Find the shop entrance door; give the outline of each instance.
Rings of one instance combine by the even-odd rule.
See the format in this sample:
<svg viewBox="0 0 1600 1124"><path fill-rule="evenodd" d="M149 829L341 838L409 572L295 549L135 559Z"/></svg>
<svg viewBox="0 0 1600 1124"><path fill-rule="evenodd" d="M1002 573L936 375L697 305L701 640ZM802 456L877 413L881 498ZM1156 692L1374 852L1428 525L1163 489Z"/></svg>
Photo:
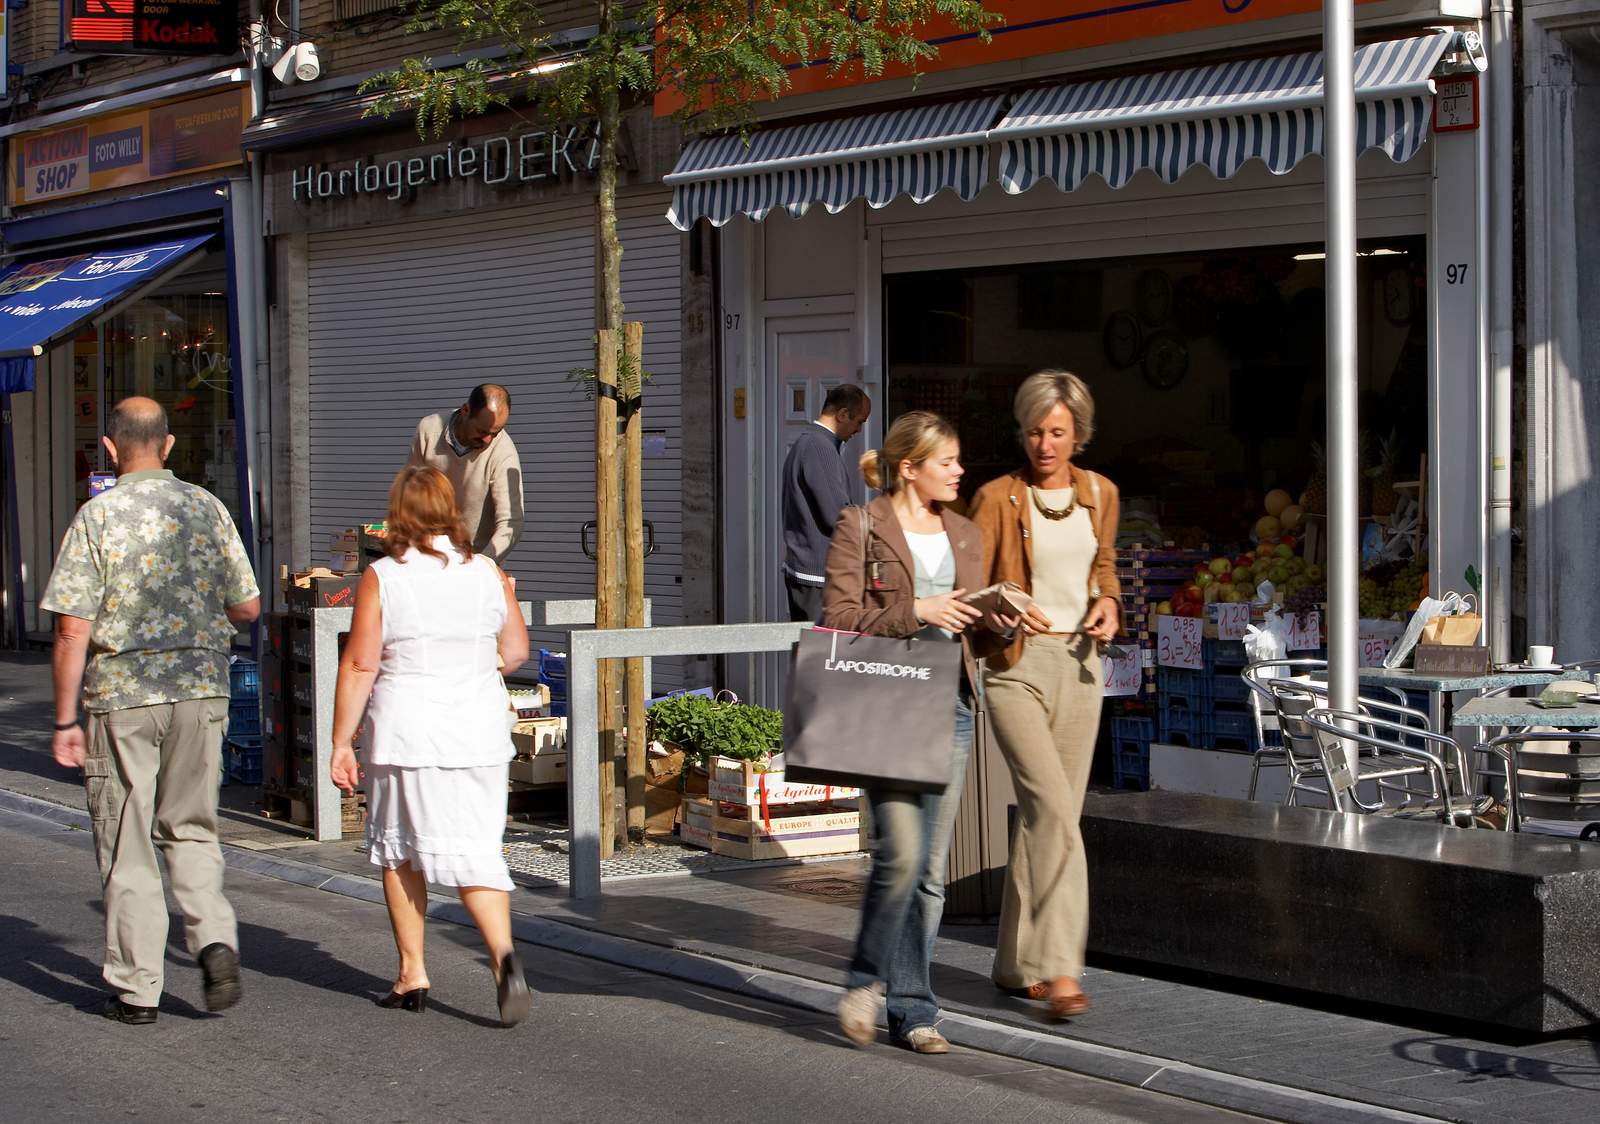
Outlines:
<svg viewBox="0 0 1600 1124"><path fill-rule="evenodd" d="M846 314L767 318L765 330L765 370L771 373L772 400L768 407L759 476L767 484L757 508L761 513L755 558L761 570L754 584L759 591L757 619L769 621L788 620L788 604L781 573L783 555L781 487L783 462L796 437L817 418L830 388L856 379L855 318ZM757 683L762 704L781 707L785 695L786 655L760 656ZM858 436L841 450L852 485L852 499L858 502L864 498L856 466L865 442Z"/></svg>

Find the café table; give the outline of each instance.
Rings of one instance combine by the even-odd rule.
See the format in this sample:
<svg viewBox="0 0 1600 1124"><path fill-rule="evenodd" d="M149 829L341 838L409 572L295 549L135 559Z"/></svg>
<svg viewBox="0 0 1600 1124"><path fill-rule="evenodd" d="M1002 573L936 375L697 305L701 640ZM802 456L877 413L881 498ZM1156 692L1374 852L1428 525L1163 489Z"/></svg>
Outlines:
<svg viewBox="0 0 1600 1124"><path fill-rule="evenodd" d="M1472 699L1457 710L1453 719L1457 725L1480 727L1502 726L1519 730L1534 726L1548 726L1564 729L1587 729L1600 728L1600 702L1582 702L1570 707L1544 707L1537 705L1537 700L1528 698L1493 697Z"/></svg>
<svg viewBox="0 0 1600 1124"><path fill-rule="evenodd" d="M1406 668L1365 667L1358 670L1359 682L1363 685L1379 685L1409 690L1426 691L1440 698L1440 732L1448 733L1455 725L1463 724L1454 705L1454 695L1458 692L1481 692L1510 687L1543 687L1553 682L1565 680L1588 680L1591 674L1579 669L1543 672L1510 669L1494 670L1482 675L1446 675L1420 672ZM1491 701L1498 704L1515 700L1497 698Z"/></svg>

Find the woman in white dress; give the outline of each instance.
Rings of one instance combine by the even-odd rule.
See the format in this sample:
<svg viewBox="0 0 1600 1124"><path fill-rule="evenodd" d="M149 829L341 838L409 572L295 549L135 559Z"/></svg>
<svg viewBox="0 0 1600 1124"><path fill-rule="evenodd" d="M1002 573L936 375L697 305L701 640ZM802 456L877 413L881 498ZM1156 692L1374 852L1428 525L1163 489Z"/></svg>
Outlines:
<svg viewBox="0 0 1600 1124"><path fill-rule="evenodd" d="M382 868L385 894L399 955L399 970L392 990L378 1005L422 1013L430 986L424 960L424 925L428 883L455 887L488 946L502 1025L513 1026L526 1016L531 1001L511 933L509 895L512 885L502 849L512 743L503 673L514 670L528 658L528 638L511 582L488 557L473 554L450 484L436 468L408 467L397 476L389 492L387 556L372 565L361 580L337 680L331 769L333 784L351 793L362 776L351 741L370 698L372 745L364 747L368 802L367 840L371 861Z"/></svg>

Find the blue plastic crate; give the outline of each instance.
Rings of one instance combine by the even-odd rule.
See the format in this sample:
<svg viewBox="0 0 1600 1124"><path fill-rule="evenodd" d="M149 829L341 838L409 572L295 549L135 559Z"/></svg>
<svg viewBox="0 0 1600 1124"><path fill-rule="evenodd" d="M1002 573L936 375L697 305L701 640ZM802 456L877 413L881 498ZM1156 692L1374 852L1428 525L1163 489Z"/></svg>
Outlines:
<svg viewBox="0 0 1600 1124"><path fill-rule="evenodd" d="M1162 708L1160 726L1160 741L1195 748L1207 745L1211 736L1211 717L1209 713L1185 708Z"/></svg>
<svg viewBox="0 0 1600 1124"><path fill-rule="evenodd" d="M1258 745L1252 718L1247 711L1219 709L1213 713L1211 725L1212 742L1213 748L1254 751Z"/></svg>
<svg viewBox="0 0 1600 1124"><path fill-rule="evenodd" d="M1248 704L1250 691L1248 686L1239 674L1232 672L1223 672L1212 677L1212 696L1217 703L1244 705Z"/></svg>
<svg viewBox="0 0 1600 1124"><path fill-rule="evenodd" d="M539 649L538 682L549 687L551 698L550 714L554 716L563 717L568 714L567 677L567 655Z"/></svg>
<svg viewBox="0 0 1600 1124"><path fill-rule="evenodd" d="M239 783L254 785L261 783L262 761L262 743L260 737L238 737L230 735L224 744L224 760L228 778Z"/></svg>
<svg viewBox="0 0 1600 1124"><path fill-rule="evenodd" d="M1227 668L1244 668L1249 663L1243 640L1232 640L1208 639L1203 641L1203 657L1207 671L1214 671Z"/></svg>
<svg viewBox="0 0 1600 1124"><path fill-rule="evenodd" d="M1144 716L1117 716L1112 719L1112 737L1119 741L1142 741L1146 743L1154 739L1156 723L1153 718Z"/></svg>
<svg viewBox="0 0 1600 1124"><path fill-rule="evenodd" d="M236 698L230 700L228 731L229 736L258 736L262 733L261 710L259 699L253 696L245 699Z"/></svg>
<svg viewBox="0 0 1600 1124"><path fill-rule="evenodd" d="M1144 791L1149 789L1149 744L1144 742L1115 739L1113 749L1113 785L1119 789L1136 789Z"/></svg>
<svg viewBox="0 0 1600 1124"><path fill-rule="evenodd" d="M233 660L230 664L230 698L234 701L259 698L260 689L259 666L255 661L241 658Z"/></svg>

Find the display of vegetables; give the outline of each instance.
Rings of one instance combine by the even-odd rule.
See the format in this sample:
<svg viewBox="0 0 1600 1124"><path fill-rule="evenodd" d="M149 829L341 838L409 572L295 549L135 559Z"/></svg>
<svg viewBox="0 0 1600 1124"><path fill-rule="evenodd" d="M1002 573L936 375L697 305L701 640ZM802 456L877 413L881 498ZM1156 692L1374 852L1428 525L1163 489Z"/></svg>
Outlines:
<svg viewBox="0 0 1600 1124"><path fill-rule="evenodd" d="M649 732L652 739L677 745L690 757L704 760L715 755L759 762L782 749L782 714L776 710L698 695L680 695L662 699L653 704L648 713Z"/></svg>

